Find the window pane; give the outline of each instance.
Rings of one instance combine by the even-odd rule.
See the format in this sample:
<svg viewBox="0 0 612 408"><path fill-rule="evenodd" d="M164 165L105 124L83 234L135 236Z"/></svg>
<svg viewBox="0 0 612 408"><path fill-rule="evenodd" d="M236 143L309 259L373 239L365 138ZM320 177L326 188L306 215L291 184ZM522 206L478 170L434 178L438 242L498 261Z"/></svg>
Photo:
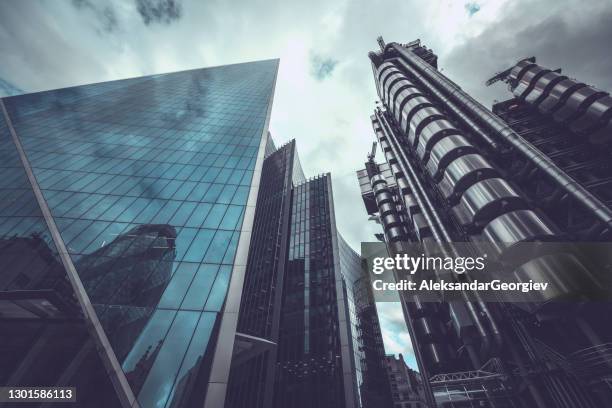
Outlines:
<svg viewBox="0 0 612 408"><path fill-rule="evenodd" d="M224 303L231 274L231 266L227 265L222 265L218 272L210 294L205 306L205 311L220 311Z"/></svg>
<svg viewBox="0 0 612 408"><path fill-rule="evenodd" d="M183 202L181 206L170 220L168 224L175 226L184 226L185 224L196 207L196 203L190 202Z"/></svg>
<svg viewBox="0 0 612 408"><path fill-rule="evenodd" d="M233 230L237 227L237 223L240 218L243 211L244 207L240 206L230 205L228 208L220 225L220 229Z"/></svg>
<svg viewBox="0 0 612 408"><path fill-rule="evenodd" d="M234 232L230 231L218 230L216 233L211 245L209 247L204 258L204 262L211 263L221 263L226 250L230 242L231 237Z"/></svg>
<svg viewBox="0 0 612 408"><path fill-rule="evenodd" d="M157 345L163 343L164 338L177 311L169 310L156 310L125 360L121 366L129 379L131 371L138 371L139 377L145 377L147 373L142 371L146 371L141 367L137 367L137 363L142 359L145 354L149 354L155 349Z"/></svg>
<svg viewBox="0 0 612 408"><path fill-rule="evenodd" d="M203 230L199 230L193 241L183 260L190 262L200 262L203 258L206 252L213 237L215 230L210 230L205 229Z"/></svg>
<svg viewBox="0 0 612 408"><path fill-rule="evenodd" d="M222 220L226 210L228 206L223 204L215 204L210 210L203 225L204 228L209 228L213 229L217 229Z"/></svg>
<svg viewBox="0 0 612 408"><path fill-rule="evenodd" d="M188 291L184 301L181 307L183 309L202 310L204 306L220 265L212 264L202 264L199 269Z"/></svg>
<svg viewBox="0 0 612 408"><path fill-rule="evenodd" d="M196 378L198 371L196 367L202 360L213 329L216 318L219 315L216 313L206 312L202 313L193 337L191 344L190 344L181 367L174 386L167 403L166 407L170 408L175 406L174 399L177 400L176 405L177 407L183 395L189 392ZM175 395L178 391L179 395Z"/></svg>
<svg viewBox="0 0 612 408"><path fill-rule="evenodd" d="M209 211L213 204L205 203L198 203L196 207L187 221L185 226L192 227L200 227L207 216Z"/></svg>
<svg viewBox="0 0 612 408"><path fill-rule="evenodd" d="M166 288L159 304L159 308L165 308L178 309L197 270L199 265L191 263L181 263L172 277L170 283Z"/></svg>
<svg viewBox="0 0 612 408"><path fill-rule="evenodd" d="M181 231L177 231L177 237L175 242L176 254L176 260L178 261L182 260L190 245L197 232L197 229L189 228L183 228L179 230Z"/></svg>
<svg viewBox="0 0 612 408"><path fill-rule="evenodd" d="M200 313L196 312L179 311L164 341L147 378L138 396L138 399L142 407L163 408L165 404L192 336L199 317Z"/></svg>

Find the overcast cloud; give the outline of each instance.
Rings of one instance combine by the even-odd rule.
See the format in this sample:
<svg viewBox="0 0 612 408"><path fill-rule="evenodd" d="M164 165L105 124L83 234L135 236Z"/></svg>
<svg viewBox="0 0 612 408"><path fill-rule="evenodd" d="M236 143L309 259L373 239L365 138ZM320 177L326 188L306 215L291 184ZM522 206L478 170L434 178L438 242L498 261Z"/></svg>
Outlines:
<svg viewBox="0 0 612 408"><path fill-rule="evenodd" d="M373 139L369 119L376 97L367 52L376 48L376 37L382 34L386 41L406 42L419 38L439 55L439 65L446 74L488 106L495 99L503 99L509 95L503 84L485 88L484 81L495 72L506 68L523 57L535 55L542 64L555 68L562 67L567 74L606 90L612 89L612 54L609 49L612 36L612 4L609 0L491 1L443 0L439 1L377 0L338 1L316 0L188 1L166 0L101 1L97 0L51 1L20 0L0 2L0 89L20 89L29 92L156 73L278 57L281 61L271 121L271 132L279 145L295 137L306 175L332 171L339 229L355 248L379 229L375 225L366 223L354 172L362 166ZM386 336L388 352L410 352L405 333L389 331ZM387 319L391 326L397 322L396 313Z"/></svg>

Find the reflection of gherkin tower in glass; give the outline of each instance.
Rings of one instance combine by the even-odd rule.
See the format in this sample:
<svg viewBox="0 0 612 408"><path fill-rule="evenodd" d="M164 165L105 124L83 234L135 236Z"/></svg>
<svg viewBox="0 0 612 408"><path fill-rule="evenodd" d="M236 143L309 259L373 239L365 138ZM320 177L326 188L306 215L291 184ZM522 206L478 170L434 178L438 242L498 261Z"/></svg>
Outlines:
<svg viewBox="0 0 612 408"><path fill-rule="evenodd" d="M253 214L265 144L278 61L261 61L96 84L6 98L1 100L0 131L1 178L0 183L0 335L0 383L12 385L77 386L79 402L93 407L128 406L157 407L217 406L225 393L236 322ZM35 376L31 361L37 361Z"/></svg>

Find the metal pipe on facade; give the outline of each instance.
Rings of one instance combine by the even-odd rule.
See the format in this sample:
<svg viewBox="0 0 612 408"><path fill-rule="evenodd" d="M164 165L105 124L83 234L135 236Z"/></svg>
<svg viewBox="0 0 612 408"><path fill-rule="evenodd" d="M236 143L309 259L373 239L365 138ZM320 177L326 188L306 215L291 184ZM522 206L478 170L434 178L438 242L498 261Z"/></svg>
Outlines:
<svg viewBox="0 0 612 408"><path fill-rule="evenodd" d="M424 216L431 227L434 238L438 243L452 242L451 237L443 226L440 218L430 200L428 195L424 191L422 185L418 182L418 178L414 170L410 165L404 151L400 148L395 138L391 137L392 132L389 123L378 109L375 114L381 125L381 128L385 134L394 153L398 159L398 163L411 189L414 193L418 204L423 211ZM489 334L483 324L478 313L473 304L469 299L466 293L462 293L465 303L483 343L482 347L485 352L490 349L490 338L500 334L487 309L486 316L496 330L496 334ZM444 239L439 234L435 229L440 229ZM432 223L432 219L436 220L436 224ZM494 339L497 343L500 340ZM445 250L444 245L441 250ZM418 192L415 187L418 187Z"/></svg>
<svg viewBox="0 0 612 408"><path fill-rule="evenodd" d="M502 120L466 93L459 87L417 56L397 43L391 43L386 46L392 46L410 64L423 75L432 81L453 100L478 117L484 126L500 139L507 142L528 159L540 170L553 179L567 193L594 213L600 221L604 223L608 229L612 229L612 211L591 193L558 167L545 155L520 136Z"/></svg>
<svg viewBox="0 0 612 408"><path fill-rule="evenodd" d="M388 140L391 148L405 177L409 184L411 190L415 193L415 197L419 206L423 210L423 214L431 228L434 239L438 242L452 242L449 234L441 227L442 223L433 206L428 196L419 182L413 169L410 166L407 173L405 164L409 162L403 151L399 147L394 137L391 137L390 125L379 110L376 110L376 116L379 121ZM441 239L439 229L445 237Z"/></svg>
<svg viewBox="0 0 612 408"><path fill-rule="evenodd" d="M416 80L420 82L438 101L449 109L463 125L469 128L471 132L480 138L487 146L493 150L499 149L499 146L476 122L462 111L455 102L452 101L436 88L432 83L422 76L417 75L414 69L408 65L405 61L399 60L403 67L414 76Z"/></svg>
<svg viewBox="0 0 612 408"><path fill-rule="evenodd" d="M446 242L450 243L452 240L441 219L430 199L429 195L425 191L418 178L416 173L410 164L410 162L405 153L400 147L398 142L395 137L390 137L393 133L389 123L382 113L378 109L376 115L384 131L395 156L401 158L398 163L404 174L408 182L411 189L414 193L419 207L423 209L425 217L432 229L432 233L436 242L441 243ZM441 250L446 251L445 246ZM419 190L415 189L415 185ZM434 230L434 226L438 231ZM409 171L406 171L406 166Z"/></svg>
<svg viewBox="0 0 612 408"><path fill-rule="evenodd" d="M488 307L479 294L475 293L476 299L479 306L486 317L492 333L488 334L485 329L480 320L480 316L475 309L473 304L465 294L462 294L465 300L470 313L477 324L477 328L483 340L483 352L486 353L490 350L491 345L489 338L491 337L497 346L501 346L502 342L502 337L498 326L492 316ZM407 177L408 175L402 165L404 163L408 163L408 168L413 179L415 179L420 193L425 199L427 207L422 206L419 202L421 208L429 210L436 221L439 229L440 229L444 239L442 241L439 235L433 234L437 242L452 242L450 235L444 226L428 195L424 191L423 187L419 182L416 174L413 168L409 165L409 161L403 150L393 144L398 142L387 135L387 137L396 156L401 155L402 160L398 162ZM378 110L376 115L380 123L387 129L391 129L389 123ZM432 234L434 225L429 221L428 216L424 214L432 226ZM388 130L384 133L392 133ZM415 191L412 185L411 190ZM417 202L419 201L417 196Z"/></svg>
<svg viewBox="0 0 612 408"><path fill-rule="evenodd" d="M423 384L425 391L425 397L429 406L433 407L436 405L432 389L428 381L424 381ZM386 181L380 181L375 179L375 177L380 175L377 169L370 174L370 184L372 191L376 193L375 184L384 183L385 187L388 188ZM419 342L414 342L413 346L416 352L415 357L419 365L422 369L426 370L425 366L422 360ZM407 328L412 339L416 339L416 335L411 324L407 324ZM384 232L388 241L391 242L395 239L393 238L385 227ZM404 304L401 305L406 316L410 315L404 308ZM394 250L390 248L390 254L395 256ZM379 204L379 213L383 213ZM428 374L426 371L422 374ZM382 218L380 223L383 223Z"/></svg>

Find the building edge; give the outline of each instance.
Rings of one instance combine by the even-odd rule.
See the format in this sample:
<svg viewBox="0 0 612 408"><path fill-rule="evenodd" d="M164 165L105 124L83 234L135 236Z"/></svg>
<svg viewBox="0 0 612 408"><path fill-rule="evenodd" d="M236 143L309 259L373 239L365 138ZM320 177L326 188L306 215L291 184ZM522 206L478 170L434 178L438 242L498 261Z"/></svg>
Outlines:
<svg viewBox="0 0 612 408"><path fill-rule="evenodd" d="M235 257L226 299L221 318L219 332L215 345L203 408L216 408L224 406L229 378L232 357L246 268L253 225L257 198L267 143L270 136L268 131L278 73L279 59L275 59L277 64L272 87L268 102L268 108L265 122L263 127L253 176L246 205L244 219L242 224L240 237Z"/></svg>

